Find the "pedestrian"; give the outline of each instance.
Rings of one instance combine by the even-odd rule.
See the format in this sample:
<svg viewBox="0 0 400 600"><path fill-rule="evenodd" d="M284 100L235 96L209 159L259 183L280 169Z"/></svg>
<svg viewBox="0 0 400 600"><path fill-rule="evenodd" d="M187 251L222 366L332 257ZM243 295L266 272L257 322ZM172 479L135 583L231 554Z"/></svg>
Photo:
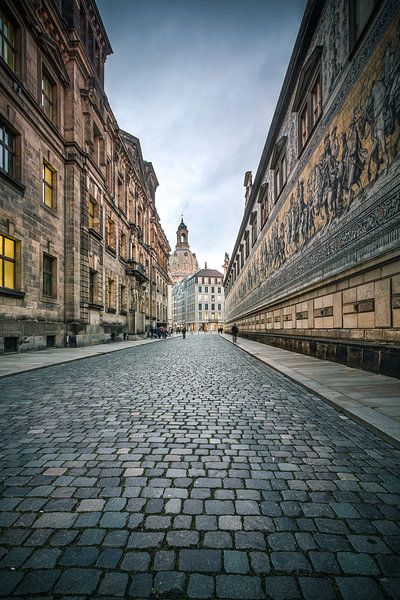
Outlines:
<svg viewBox="0 0 400 600"><path fill-rule="evenodd" d="M237 337L239 330L236 324L237 323L234 323L231 329L232 336L233 342L234 343L238 342L237 341Z"/></svg>
<svg viewBox="0 0 400 600"><path fill-rule="evenodd" d="M185 339L186 335L186 328L187 327L183 326L182 331L183 339Z"/></svg>

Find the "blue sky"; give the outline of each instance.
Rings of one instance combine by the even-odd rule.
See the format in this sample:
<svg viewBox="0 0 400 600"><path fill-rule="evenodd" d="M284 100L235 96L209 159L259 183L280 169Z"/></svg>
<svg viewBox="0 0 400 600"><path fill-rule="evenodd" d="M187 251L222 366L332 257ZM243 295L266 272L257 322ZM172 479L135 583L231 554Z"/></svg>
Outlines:
<svg viewBox="0 0 400 600"><path fill-rule="evenodd" d="M255 174L305 6L304 0L96 0L114 51L106 62L106 91L120 127L140 138L144 158L153 163L160 184L155 201L164 228L173 250L176 242L176 231L182 212L189 229L189 241L202 267L206 260L209 267L221 269L224 253L232 251L243 213L244 203L243 179L245 171L250 170Z"/></svg>

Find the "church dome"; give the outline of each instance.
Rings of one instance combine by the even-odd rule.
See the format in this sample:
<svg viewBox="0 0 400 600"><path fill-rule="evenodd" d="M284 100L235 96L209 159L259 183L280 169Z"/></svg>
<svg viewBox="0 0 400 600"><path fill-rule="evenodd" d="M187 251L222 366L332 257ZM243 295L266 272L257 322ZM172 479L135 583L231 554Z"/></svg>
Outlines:
<svg viewBox="0 0 400 600"><path fill-rule="evenodd" d="M177 231L177 242L176 247L169 260L169 272L173 285L186 277L199 270L198 262L195 253L191 252L188 240L188 231L187 227L183 221L183 216L181 222L179 225Z"/></svg>

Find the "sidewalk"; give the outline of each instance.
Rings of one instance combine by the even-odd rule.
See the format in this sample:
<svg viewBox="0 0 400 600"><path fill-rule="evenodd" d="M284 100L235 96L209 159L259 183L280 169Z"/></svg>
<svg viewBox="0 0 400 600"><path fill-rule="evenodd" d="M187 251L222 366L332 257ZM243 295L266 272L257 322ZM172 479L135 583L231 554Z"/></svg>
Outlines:
<svg viewBox="0 0 400 600"><path fill-rule="evenodd" d="M39 369L50 366L79 360L90 357L123 350L147 344L164 341L160 339L150 339L149 338L133 341L125 341L87 346L76 348L58 348L26 353L18 353L0 356L0 378L28 371Z"/></svg>
<svg viewBox="0 0 400 600"><path fill-rule="evenodd" d="M400 448L400 380L385 376L347 367L331 361L325 361L260 343L244 339L239 337L236 345L243 350L312 392L316 394L343 413L354 420L360 423L380 437ZM223 333L224 338L232 344L231 337Z"/></svg>

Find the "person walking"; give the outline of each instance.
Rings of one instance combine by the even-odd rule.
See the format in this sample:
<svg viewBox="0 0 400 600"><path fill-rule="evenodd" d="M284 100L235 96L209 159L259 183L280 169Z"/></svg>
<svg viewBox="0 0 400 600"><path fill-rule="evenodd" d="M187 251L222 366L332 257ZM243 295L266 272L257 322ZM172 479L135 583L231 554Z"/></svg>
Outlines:
<svg viewBox="0 0 400 600"><path fill-rule="evenodd" d="M184 338L185 340L186 334L186 328L185 325L182 329L183 340Z"/></svg>
<svg viewBox="0 0 400 600"><path fill-rule="evenodd" d="M239 330L236 324L237 323L234 323L231 329L232 336L233 342L234 343L238 342L237 341L237 337Z"/></svg>

